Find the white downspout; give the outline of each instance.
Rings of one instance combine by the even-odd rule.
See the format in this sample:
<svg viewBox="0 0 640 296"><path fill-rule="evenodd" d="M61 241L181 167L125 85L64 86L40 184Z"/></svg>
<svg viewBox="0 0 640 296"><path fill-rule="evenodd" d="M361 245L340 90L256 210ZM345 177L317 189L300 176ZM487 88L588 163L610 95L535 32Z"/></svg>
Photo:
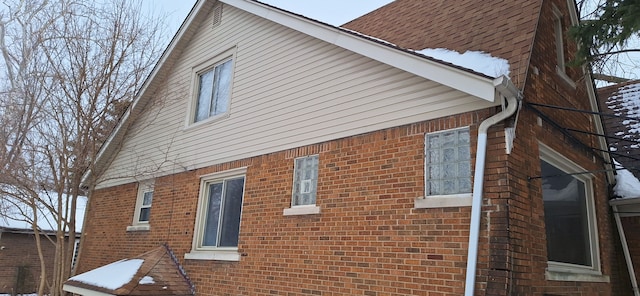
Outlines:
<svg viewBox="0 0 640 296"><path fill-rule="evenodd" d="M635 296L640 296L640 292L636 278L634 268L632 261L623 227L617 205L612 206L614 214L614 217L618 231L622 246L624 255L627 265L628 271L632 285L632 287Z"/></svg>
<svg viewBox="0 0 640 296"><path fill-rule="evenodd" d="M478 135L472 199L470 229L465 288L465 296L473 296L475 288L477 258L481 217L481 212L483 193L483 186L487 144L487 132L490 127L510 117L517 111L518 101L521 97L521 93L506 76L502 76L495 79L493 83L497 92L505 97L507 101L507 107L502 111L483 121L480 125L478 131Z"/></svg>

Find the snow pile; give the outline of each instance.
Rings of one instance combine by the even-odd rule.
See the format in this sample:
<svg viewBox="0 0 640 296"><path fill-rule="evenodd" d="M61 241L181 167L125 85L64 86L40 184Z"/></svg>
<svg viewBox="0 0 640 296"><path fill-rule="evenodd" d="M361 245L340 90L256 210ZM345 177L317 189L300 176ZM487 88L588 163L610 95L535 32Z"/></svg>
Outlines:
<svg viewBox="0 0 640 296"><path fill-rule="evenodd" d="M115 290L130 282L145 260L139 259L131 259L129 260L121 260L104 266L72 277L69 280L83 283L112 290Z"/></svg>
<svg viewBox="0 0 640 296"><path fill-rule="evenodd" d="M432 48L428 48L416 51L417 53L459 66L470 69L476 72L484 74L491 77L498 77L503 75L508 77L510 72L508 61L505 59L494 57L487 53L479 51L467 51L462 54L456 51L442 48L430 49Z"/></svg>
<svg viewBox="0 0 640 296"><path fill-rule="evenodd" d="M139 284L145 285L146 284L154 284L155 282L153 278L149 276L144 276L144 277L140 279Z"/></svg>
<svg viewBox="0 0 640 296"><path fill-rule="evenodd" d="M57 208L57 193L53 192L41 192L39 198L43 201L47 201L47 204L42 203L38 204L36 215L30 206L23 202L6 197L4 199L0 198L0 227L20 229L32 229L32 221L37 217L39 229L45 231L53 231L57 230L57 218L47 207ZM76 205L75 222L76 233L82 231L87 200L87 197L82 196L78 196ZM63 199L67 198L67 195L63 195ZM66 211L62 214L66 215Z"/></svg>
<svg viewBox="0 0 640 296"><path fill-rule="evenodd" d="M624 168L614 159L614 163L617 170L616 179L616 184L613 189L615 195L624 198L631 198L640 196L640 182L631 172Z"/></svg>

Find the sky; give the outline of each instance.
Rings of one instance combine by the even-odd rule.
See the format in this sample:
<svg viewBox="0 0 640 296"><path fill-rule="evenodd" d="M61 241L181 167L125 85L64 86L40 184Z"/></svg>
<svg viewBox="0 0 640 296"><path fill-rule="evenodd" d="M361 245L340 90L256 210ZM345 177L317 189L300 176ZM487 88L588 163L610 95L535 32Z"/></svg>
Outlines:
<svg viewBox="0 0 640 296"><path fill-rule="evenodd" d="M349 21L389 3L394 0L260 0L262 2L290 11L318 20L337 26L341 25ZM170 30L175 33L197 0L143 0L143 8L155 14L168 15L168 25Z"/></svg>

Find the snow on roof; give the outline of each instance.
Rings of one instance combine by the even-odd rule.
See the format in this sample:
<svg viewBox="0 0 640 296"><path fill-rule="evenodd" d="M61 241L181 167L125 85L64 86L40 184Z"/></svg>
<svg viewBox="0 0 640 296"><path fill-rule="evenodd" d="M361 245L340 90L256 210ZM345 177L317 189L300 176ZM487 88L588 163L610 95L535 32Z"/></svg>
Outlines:
<svg viewBox="0 0 640 296"><path fill-rule="evenodd" d="M614 163L617 170L616 179L616 184L613 189L615 196L623 198L632 198L640 196L640 182L631 172L624 168L614 159Z"/></svg>
<svg viewBox="0 0 640 296"><path fill-rule="evenodd" d="M640 118L640 83L632 84L621 87L611 96L606 101L607 106L613 111L615 115L636 118ZM627 119L622 122L623 125L627 127L627 133L622 137L626 139L632 138L632 134L640 134L640 120L633 120ZM632 144L629 148L640 148L640 145L636 144Z"/></svg>
<svg viewBox="0 0 640 296"><path fill-rule="evenodd" d="M4 200L0 198L0 227L29 230L32 229L31 224L34 217L37 217L39 229L45 231L52 231L57 230L56 220L53 214L42 204L38 209L37 216L34 215L32 210L27 204L18 204L9 200ZM79 196L77 200L75 217L76 223L75 227L77 232L81 232L83 225L86 206L87 198L83 196ZM46 195L46 193L42 193L41 200L51 200ZM57 193L48 193L52 197L57 197Z"/></svg>
<svg viewBox="0 0 640 296"><path fill-rule="evenodd" d="M505 59L494 57L490 54L482 51L467 51L463 53L448 49L442 48L424 48L426 49L417 50L407 49L410 51L461 67L492 77L496 78L503 75L509 78L510 70L509 62ZM397 45L382 39L345 28L341 28L341 29L349 32L375 41L389 46L401 48Z"/></svg>
<svg viewBox="0 0 640 296"><path fill-rule="evenodd" d="M74 281L108 289L115 290L130 282L139 269L142 265L144 261L143 259L131 259L127 260L125 259L101 267L75 276L70 278L69 281Z"/></svg>
<svg viewBox="0 0 640 296"><path fill-rule="evenodd" d="M484 74L495 78L503 75L509 77L509 62L505 59L494 57L487 53L480 51L467 51L463 53L443 48L426 48L415 52L440 60Z"/></svg>

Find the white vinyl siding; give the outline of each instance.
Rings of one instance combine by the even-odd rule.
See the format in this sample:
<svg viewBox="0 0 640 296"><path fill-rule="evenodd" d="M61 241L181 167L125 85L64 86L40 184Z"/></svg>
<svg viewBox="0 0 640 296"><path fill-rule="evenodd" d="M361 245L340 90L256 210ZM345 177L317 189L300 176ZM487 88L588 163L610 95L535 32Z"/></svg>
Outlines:
<svg viewBox="0 0 640 296"><path fill-rule="evenodd" d="M150 103L132 129L98 188L131 182L132 173L151 172L157 175L176 173L175 168L192 169L374 131L489 107L497 105L373 60L231 7L225 6L221 25L211 28L212 14L199 28L187 47L183 49L165 84L169 88L155 92L157 102ZM235 50L230 104L224 120L207 121L191 126L185 123L197 93L197 84L192 79L195 68L232 49Z"/></svg>

